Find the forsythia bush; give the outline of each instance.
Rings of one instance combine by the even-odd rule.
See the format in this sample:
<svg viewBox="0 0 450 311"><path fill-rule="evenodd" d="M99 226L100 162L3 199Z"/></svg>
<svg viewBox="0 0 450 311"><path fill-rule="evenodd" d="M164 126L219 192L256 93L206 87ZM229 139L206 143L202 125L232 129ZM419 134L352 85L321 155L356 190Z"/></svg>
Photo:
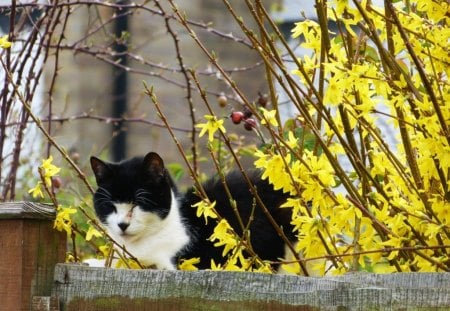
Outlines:
<svg viewBox="0 0 450 311"><path fill-rule="evenodd" d="M298 22L292 30L292 38L300 38L301 46L311 52L296 59L297 69L292 72L300 83L296 85L291 82L286 89L298 115L279 126L280 112L277 105L270 111L262 108L256 113L262 126L272 137L271 143L256 152L255 166L264 171L263 178L293 196L282 206L293 210L293 223L299 238L294 250L302 254L303 260L312 262L307 273L323 274L362 270L379 272L412 271L448 271L450 266L450 181L450 90L448 80L450 59L448 47L449 29L449 4L445 1L385 1L384 7L378 7L367 1L316 1L319 22L307 19ZM207 116L208 123L200 124L203 133L208 130L210 141L217 130L224 131L215 116ZM285 269L295 273L306 273L294 259ZM329 30L328 23L334 23L338 31ZM390 135L396 143L385 141Z"/></svg>
<svg viewBox="0 0 450 311"><path fill-rule="evenodd" d="M252 122L246 121L247 129L254 130L265 142L254 151L254 165L274 187L290 194L291 198L280 208L293 209L292 221L299 240L291 247L297 254L283 263L288 272L320 275L362 270L375 272L450 271L450 128L450 89L448 81L450 58L448 46L449 30L449 5L447 1L418 0L386 1L381 8L368 1L316 0L317 21L306 19L295 24L291 35L309 53L297 55L284 43L296 69L289 73L274 53L270 40L258 40L253 32L244 31L263 58L272 77L278 81L279 89L270 88L271 106L242 103L253 113ZM244 251L246 244L214 210L214 203L206 199L195 206L198 216L218 223L211 239L230 259L223 267L212 263L212 269L240 270L270 272L269 265L255 258L247 258ZM207 134L211 152L222 141L227 145L231 136L226 120L218 116L208 104L209 113L196 126L200 131L200 136ZM59 171L47 159L41 167L41 182L30 191L35 197L43 197L42 186L51 194L49 179ZM61 207L54 227L72 235L74 227L71 218L76 210ZM283 89L295 113L286 120L277 103L278 91ZM79 230L87 241L102 235L93 220L87 229ZM180 268L194 271L198 258L190 258L181 263ZM174 7L175 16L188 30L195 42L199 39ZM99 251L106 257L111 256L111 248L103 244ZM212 64L218 66L214 56L209 56ZM235 84L229 84L240 94ZM271 67L274 62L279 73ZM151 98L157 106L156 97Z"/></svg>
<svg viewBox="0 0 450 311"><path fill-rule="evenodd" d="M293 38L302 37L302 46L312 50L312 56L306 55L299 58L295 76L315 95L314 100L297 103L298 119L304 128L315 135L316 147L310 150L302 148L302 144L282 139L263 151L258 152L255 165L265 171L264 175L274 186L294 195L283 207L294 209L293 220L300 240L295 248L307 258L320 257L327 260L318 261L314 268L322 275L329 269L336 273L362 269L383 272L406 271L448 271L450 260L448 255L450 244L450 130L450 90L448 80L450 59L448 47L449 30L448 1L386 1L385 7L376 7L368 1L336 1L316 2L325 9L328 19L337 23L339 32L333 33L312 20L299 21L292 31ZM321 95L312 83L312 74L321 70L326 86ZM396 136L398 145L387 145L385 134ZM391 134L380 127L379 118L390 125Z"/></svg>

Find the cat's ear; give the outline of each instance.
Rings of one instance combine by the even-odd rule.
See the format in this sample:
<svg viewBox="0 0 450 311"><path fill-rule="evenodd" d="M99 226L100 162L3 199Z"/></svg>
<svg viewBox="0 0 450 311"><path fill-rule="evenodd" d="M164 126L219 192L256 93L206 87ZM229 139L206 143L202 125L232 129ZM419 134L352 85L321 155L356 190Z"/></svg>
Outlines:
<svg viewBox="0 0 450 311"><path fill-rule="evenodd" d="M97 158L93 156L90 159L91 167L94 173L97 183L98 184L106 178L111 175L111 169L108 165L108 164Z"/></svg>
<svg viewBox="0 0 450 311"><path fill-rule="evenodd" d="M146 170L150 175L151 176L157 180L159 180L165 176L165 172L166 172L162 158L156 153L154 152L150 152L144 157L143 164Z"/></svg>

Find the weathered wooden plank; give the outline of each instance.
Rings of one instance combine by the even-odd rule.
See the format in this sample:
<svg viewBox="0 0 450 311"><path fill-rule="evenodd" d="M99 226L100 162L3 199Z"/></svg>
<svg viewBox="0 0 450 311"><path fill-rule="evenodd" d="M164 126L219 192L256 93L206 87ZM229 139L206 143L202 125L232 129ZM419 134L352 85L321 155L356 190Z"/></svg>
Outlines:
<svg viewBox="0 0 450 311"><path fill-rule="evenodd" d="M435 287L450 288L450 273L403 273L381 274L377 274L358 272L360 273L348 273L343 276L333 277L329 277L330 280L344 280L347 282L358 284L364 284L367 286L375 286L393 288L414 288Z"/></svg>
<svg viewBox="0 0 450 311"><path fill-rule="evenodd" d="M27 202L2 202L0 205L0 219L30 219L39 220L37 219L46 220L50 220L54 219L55 215L55 209L53 206L49 205Z"/></svg>
<svg viewBox="0 0 450 311"><path fill-rule="evenodd" d="M237 310L243 310L239 306L245 305L245 310L402 310L412 310L424 308L450 309L450 273L411 273L384 275L377 275L365 273L328 278L310 278L295 276L260 274L254 273L202 271L192 272L144 270L126 270L94 268L62 264L55 268L55 285L53 293L59 297L64 310L120 310L125 307L127 311L136 310Z"/></svg>
<svg viewBox="0 0 450 311"><path fill-rule="evenodd" d="M54 266L58 262L63 262L65 258L66 244L66 238L65 234L53 230L53 220L55 216L55 211L47 206L37 204L18 202L0 204L0 298L2 310L31 310L32 296L50 296L53 279Z"/></svg>

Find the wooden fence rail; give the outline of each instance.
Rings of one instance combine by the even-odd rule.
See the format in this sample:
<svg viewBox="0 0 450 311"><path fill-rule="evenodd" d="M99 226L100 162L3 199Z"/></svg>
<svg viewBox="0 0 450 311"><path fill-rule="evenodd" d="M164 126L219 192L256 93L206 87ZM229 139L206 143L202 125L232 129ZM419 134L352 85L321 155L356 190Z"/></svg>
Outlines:
<svg viewBox="0 0 450 311"><path fill-rule="evenodd" d="M201 271L193 272L171 271L105 269L62 264L58 264L55 271L55 283L53 295L59 297L62 310L128 310L268 310L450 310L450 273L406 273L383 275L364 273L349 274L344 276L319 278L251 273Z"/></svg>
<svg viewBox="0 0 450 311"><path fill-rule="evenodd" d="M312 278L294 276L251 273L200 271L194 272L172 271L108 269L69 264L56 264L64 261L66 245L66 235L53 230L54 209L47 206L21 202L0 204L0 311L32 310L37 311L51 311L176 310L225 310L229 311L252 310L435 310L450 310L450 273L403 273L384 275L358 273L335 277Z"/></svg>

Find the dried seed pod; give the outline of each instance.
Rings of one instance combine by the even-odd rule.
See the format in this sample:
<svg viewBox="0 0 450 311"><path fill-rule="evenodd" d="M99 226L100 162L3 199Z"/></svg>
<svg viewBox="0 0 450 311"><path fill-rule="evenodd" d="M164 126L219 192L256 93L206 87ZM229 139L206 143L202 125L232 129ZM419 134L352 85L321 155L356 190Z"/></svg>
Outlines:
<svg viewBox="0 0 450 311"><path fill-rule="evenodd" d="M258 104L263 107L266 107L269 99L267 94L263 94L260 92L257 94L259 95L258 98Z"/></svg>
<svg viewBox="0 0 450 311"><path fill-rule="evenodd" d="M222 107L222 108L227 106L228 101L227 97L223 94L222 94L217 97L217 101L219 106Z"/></svg>
<svg viewBox="0 0 450 311"><path fill-rule="evenodd" d="M248 119L249 118L253 115L252 111L251 111L246 107L245 106L243 110L244 118L244 119Z"/></svg>
<svg viewBox="0 0 450 311"><path fill-rule="evenodd" d="M60 177L56 176L55 176L51 178L52 186L56 189L60 189L62 186L62 179Z"/></svg>

